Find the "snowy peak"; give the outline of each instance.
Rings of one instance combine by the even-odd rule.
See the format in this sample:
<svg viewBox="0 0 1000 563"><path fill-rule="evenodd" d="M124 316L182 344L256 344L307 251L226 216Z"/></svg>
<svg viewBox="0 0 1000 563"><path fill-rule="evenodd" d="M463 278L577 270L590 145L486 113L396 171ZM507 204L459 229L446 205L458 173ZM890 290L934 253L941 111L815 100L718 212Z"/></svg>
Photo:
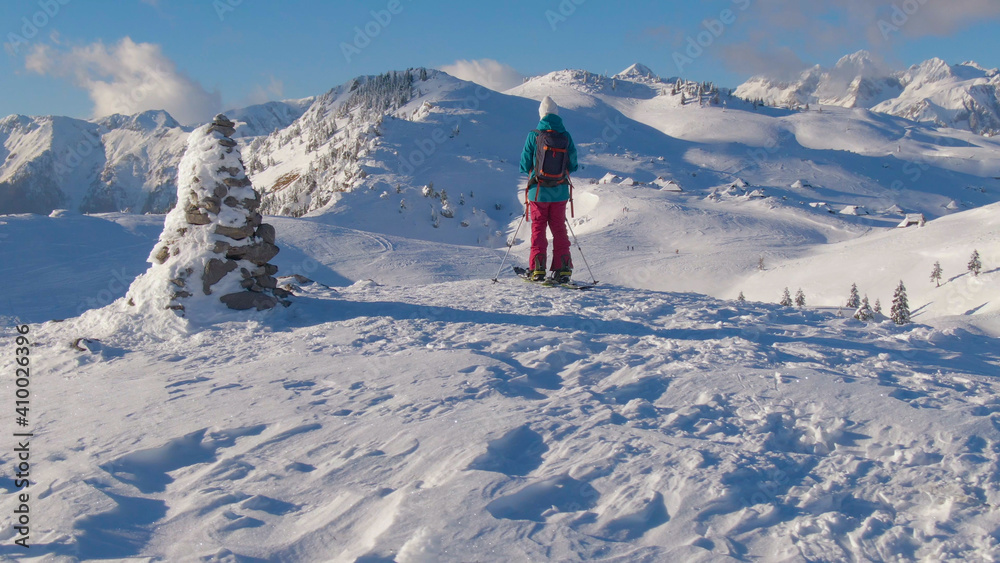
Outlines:
<svg viewBox="0 0 1000 563"><path fill-rule="evenodd" d="M876 61L868 51L863 50L856 53L842 57L835 65L833 72L842 73L848 73L853 77L876 78L884 78L891 75L891 70L883 64Z"/></svg>
<svg viewBox="0 0 1000 563"><path fill-rule="evenodd" d="M995 70L987 70L975 63L966 63L952 66L937 57L911 67L898 76L905 89L899 96L874 106L873 110L921 121L931 122L941 126L956 127L970 130L975 133L993 136L1000 131L1000 77Z"/></svg>
<svg viewBox="0 0 1000 563"><path fill-rule="evenodd" d="M132 115L115 114L96 120L97 124L110 130L123 129L139 132L150 133L158 129L173 128L178 128L182 126L170 114L162 110L151 110Z"/></svg>
<svg viewBox="0 0 1000 563"><path fill-rule="evenodd" d="M624 79L657 79L657 74L652 71L651 69L644 65L639 63L635 63L630 66L616 75L615 78Z"/></svg>
<svg viewBox="0 0 1000 563"><path fill-rule="evenodd" d="M234 138L254 137L269 134L276 130L286 128L302 116L315 102L316 96L297 100L274 101L225 112L236 123L236 131Z"/></svg>
<svg viewBox="0 0 1000 563"><path fill-rule="evenodd" d="M902 71L893 71L865 50L840 59L833 68L827 69L817 66L803 72L796 80L785 82L762 76L753 77L734 91L738 97L784 107L800 107L809 103L866 109L939 125L967 129L980 134L994 135L1000 130L1000 78L996 69L988 70L972 61L953 66L939 58L933 58Z"/></svg>
<svg viewBox="0 0 1000 563"><path fill-rule="evenodd" d="M796 107L814 104L869 108L900 93L902 88L898 80L884 64L878 61L867 51L860 51L841 58L833 68L827 69L817 65L802 72L796 80L788 81L775 80L765 76L756 76L736 89L735 95L745 99L761 101L768 104L789 107Z"/></svg>

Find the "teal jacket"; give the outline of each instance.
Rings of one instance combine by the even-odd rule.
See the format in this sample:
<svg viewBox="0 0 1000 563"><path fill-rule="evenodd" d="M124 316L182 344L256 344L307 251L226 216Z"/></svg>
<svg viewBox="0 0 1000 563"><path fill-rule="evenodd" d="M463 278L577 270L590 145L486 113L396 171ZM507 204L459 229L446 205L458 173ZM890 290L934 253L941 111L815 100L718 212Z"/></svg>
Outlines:
<svg viewBox="0 0 1000 563"><path fill-rule="evenodd" d="M528 197L529 201L550 202L566 201L570 199L569 182L553 187L542 187L540 193L535 194L539 189L532 176L530 180ZM568 157L569 157L568 170L571 174L578 169L578 159L577 150L571 136L566 130L560 117L554 114L546 114L538 124L537 130L553 130L566 133L569 138ZM533 131L528 134L521 157L520 170L523 174L532 174L535 165L536 143L536 133Z"/></svg>

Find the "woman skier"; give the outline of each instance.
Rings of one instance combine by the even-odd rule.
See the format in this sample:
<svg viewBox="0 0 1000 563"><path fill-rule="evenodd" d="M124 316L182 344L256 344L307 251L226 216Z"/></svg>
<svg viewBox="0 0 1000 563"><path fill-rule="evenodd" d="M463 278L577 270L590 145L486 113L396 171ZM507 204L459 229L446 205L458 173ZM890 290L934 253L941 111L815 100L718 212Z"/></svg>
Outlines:
<svg viewBox="0 0 1000 563"><path fill-rule="evenodd" d="M537 129L529 133L524 146L520 163L520 172L530 175L526 191L526 202L531 223L531 249L529 257L529 271L532 281L544 281L547 255L547 227L553 234L553 254L550 268L557 283L569 282L573 267L567 230L566 208L571 196L569 173L578 170L577 150L558 113L558 107L550 97L546 96L539 106L540 119Z"/></svg>

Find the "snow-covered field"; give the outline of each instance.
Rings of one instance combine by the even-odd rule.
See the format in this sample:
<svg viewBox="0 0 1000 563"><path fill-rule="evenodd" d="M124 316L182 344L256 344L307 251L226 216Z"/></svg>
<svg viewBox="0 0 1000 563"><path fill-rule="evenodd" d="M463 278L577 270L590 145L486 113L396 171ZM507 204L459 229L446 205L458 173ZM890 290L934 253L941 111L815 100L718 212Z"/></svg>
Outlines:
<svg viewBox="0 0 1000 563"><path fill-rule="evenodd" d="M317 283L304 285L294 306L276 313L226 321L166 340L151 335L115 307L61 323L35 325L33 504L32 554L84 559L155 556L170 560L381 561L653 561L918 559L988 560L997 555L998 416L995 339L963 329L862 323L826 312L719 301L695 294L649 292L610 285L585 293L477 280L398 288L365 282L334 290ZM8 545L3 553L27 560Z"/></svg>
<svg viewBox="0 0 1000 563"><path fill-rule="evenodd" d="M270 217L281 252L272 262L297 294L291 307L259 313L219 312L211 322L135 313L122 299L163 229L163 215L0 215L0 266L7 281L0 304L0 405L7 405L0 465L15 467L16 325L30 326L30 551L14 546L18 486L9 472L0 479L0 559L13 560L456 562L479 561L992 561L1000 558L1000 384L997 204L998 146L993 139L842 107L799 113L782 110L685 106L639 82L599 86L566 72L535 78L507 94L491 93L473 110L463 105L475 88L446 77L429 81L420 96L397 111L414 119L387 119L361 159L358 184L302 218ZM552 91L581 149L573 228L599 287L583 292L525 284L506 269L491 283L518 220L516 154L543 93ZM844 308L852 282L887 310L899 279L906 281L916 324L860 323ZM278 157L254 182L264 187L312 162L277 140L244 152ZM408 177L391 162L459 116L461 132L436 144ZM428 181L448 192L456 217L440 217L441 197L420 195ZM803 309L775 305L786 286L808 298ZM901 211L925 213L926 226L897 229ZM523 265L528 249L522 225L510 258ZM964 267L974 249L982 255L983 272L974 277ZM663 190L651 183L658 175L679 183L683 192ZM634 178L637 185L596 183L605 174ZM945 269L940 288L929 280L935 260ZM591 279L578 247L575 278Z"/></svg>

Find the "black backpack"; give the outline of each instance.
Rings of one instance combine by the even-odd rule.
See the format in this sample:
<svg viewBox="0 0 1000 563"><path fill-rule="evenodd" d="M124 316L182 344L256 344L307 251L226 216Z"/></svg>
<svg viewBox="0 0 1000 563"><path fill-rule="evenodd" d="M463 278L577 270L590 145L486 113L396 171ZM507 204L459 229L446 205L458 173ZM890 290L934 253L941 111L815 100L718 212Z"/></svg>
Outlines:
<svg viewBox="0 0 1000 563"><path fill-rule="evenodd" d="M568 156L569 138L566 133L553 130L533 130L536 134L535 177L538 187L554 187L566 183L568 178L568 169L569 161Z"/></svg>

